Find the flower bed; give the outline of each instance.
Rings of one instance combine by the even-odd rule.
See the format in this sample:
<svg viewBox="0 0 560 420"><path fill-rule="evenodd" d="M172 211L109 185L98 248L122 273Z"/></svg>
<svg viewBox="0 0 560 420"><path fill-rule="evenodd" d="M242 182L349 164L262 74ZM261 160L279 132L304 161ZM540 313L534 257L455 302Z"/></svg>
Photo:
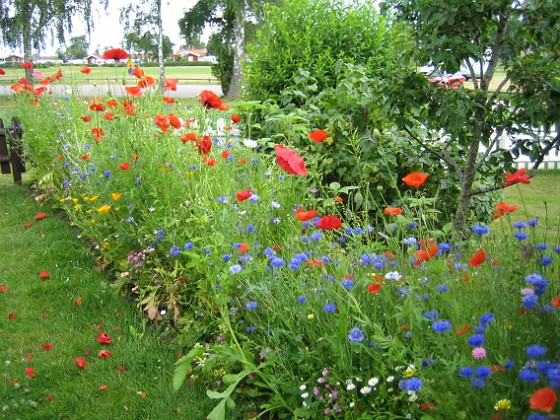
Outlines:
<svg viewBox="0 0 560 420"><path fill-rule="evenodd" d="M208 418L224 418L232 407L244 417L269 412L280 418L396 418L405 417L446 418L552 418L558 411L555 392L560 386L559 337L558 243L546 242L547 232L537 220L511 219L516 209L501 202L496 213L506 233L491 236L487 226L474 226L470 240L450 244L450 235L427 228L422 189L428 175L416 172L402 179L409 187L401 193L417 205L399 208L383 205L383 220L368 220L368 212L356 215L339 195L340 185L322 186L316 156L299 154L289 143L277 145L267 139L244 139L238 135L244 122L218 98L205 91L201 106L190 108L152 92L138 70L142 84L128 91L131 99L61 97L21 96L26 147L37 168L40 182L86 238L94 242L100 264L116 270L115 288L134 295L143 314L172 336L185 355L177 361L174 386L179 390L185 382L206 381L208 396L219 403ZM528 181L520 172L507 177L508 182Z"/></svg>

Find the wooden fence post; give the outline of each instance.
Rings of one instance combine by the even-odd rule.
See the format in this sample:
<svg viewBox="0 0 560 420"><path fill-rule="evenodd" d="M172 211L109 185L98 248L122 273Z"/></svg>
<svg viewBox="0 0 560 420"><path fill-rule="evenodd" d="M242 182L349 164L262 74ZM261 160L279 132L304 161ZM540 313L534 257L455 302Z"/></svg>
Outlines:
<svg viewBox="0 0 560 420"><path fill-rule="evenodd" d="M22 173L25 172L25 167L23 161L23 150L22 137L23 131L19 119L16 117L12 117L12 127L5 127L2 119L0 117L0 168L2 174L9 174L11 165L11 171L13 175L14 183L18 185L22 185Z"/></svg>

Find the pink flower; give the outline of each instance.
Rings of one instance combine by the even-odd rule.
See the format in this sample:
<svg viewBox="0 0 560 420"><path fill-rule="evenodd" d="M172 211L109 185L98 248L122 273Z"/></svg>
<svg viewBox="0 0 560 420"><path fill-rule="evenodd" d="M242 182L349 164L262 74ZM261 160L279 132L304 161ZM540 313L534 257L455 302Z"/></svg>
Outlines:
<svg viewBox="0 0 560 420"><path fill-rule="evenodd" d="M520 292L521 292L521 295L525 297L528 296L533 295L535 293L534 289L530 288L522 288Z"/></svg>
<svg viewBox="0 0 560 420"><path fill-rule="evenodd" d="M481 359L486 357L486 351L484 348L480 347L475 347L472 351L472 356L476 359Z"/></svg>

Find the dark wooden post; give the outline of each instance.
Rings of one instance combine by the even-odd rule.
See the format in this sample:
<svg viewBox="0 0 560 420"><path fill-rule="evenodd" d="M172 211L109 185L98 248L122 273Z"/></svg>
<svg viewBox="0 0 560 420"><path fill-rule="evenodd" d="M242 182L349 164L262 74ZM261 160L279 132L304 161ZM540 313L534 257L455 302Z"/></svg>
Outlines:
<svg viewBox="0 0 560 420"><path fill-rule="evenodd" d="M23 148L22 137L23 131L20 122L17 117L12 117L12 127L5 127L4 122L0 118L0 162L2 175L10 173L10 164L11 166L11 171L13 175L14 183L18 185L22 185L22 173L25 172L25 167L23 161Z"/></svg>

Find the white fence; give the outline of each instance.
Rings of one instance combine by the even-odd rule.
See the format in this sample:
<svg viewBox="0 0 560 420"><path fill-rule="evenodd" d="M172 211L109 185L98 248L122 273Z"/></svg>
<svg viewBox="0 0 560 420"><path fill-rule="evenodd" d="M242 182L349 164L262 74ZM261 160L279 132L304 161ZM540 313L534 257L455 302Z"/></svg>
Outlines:
<svg viewBox="0 0 560 420"><path fill-rule="evenodd" d="M560 170L560 154L558 149L553 149L546 155L541 163L537 169L542 170ZM518 169L525 168L530 169L533 165L529 157L524 155L520 155L516 160L515 158L515 163ZM500 138L499 147L503 149L511 149L513 146L513 141L508 136L504 135ZM557 134L556 128L554 131L548 134L548 138L554 138ZM524 138L523 136L519 135L518 138Z"/></svg>

